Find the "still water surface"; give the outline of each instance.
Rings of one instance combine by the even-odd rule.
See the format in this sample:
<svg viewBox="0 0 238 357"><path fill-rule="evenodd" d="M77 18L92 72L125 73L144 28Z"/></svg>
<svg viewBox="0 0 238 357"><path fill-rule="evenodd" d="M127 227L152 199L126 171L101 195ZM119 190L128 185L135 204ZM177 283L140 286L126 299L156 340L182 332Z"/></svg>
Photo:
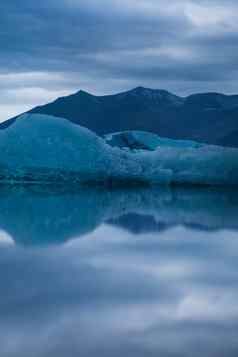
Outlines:
<svg viewBox="0 0 238 357"><path fill-rule="evenodd" d="M29 187L1 187L0 194L0 357L69 357L74 356L91 357L95 356L106 357L122 356L135 357L192 357L234 357L238 354L238 192L232 190L205 188L122 189L118 190L90 189L73 189Z"/></svg>

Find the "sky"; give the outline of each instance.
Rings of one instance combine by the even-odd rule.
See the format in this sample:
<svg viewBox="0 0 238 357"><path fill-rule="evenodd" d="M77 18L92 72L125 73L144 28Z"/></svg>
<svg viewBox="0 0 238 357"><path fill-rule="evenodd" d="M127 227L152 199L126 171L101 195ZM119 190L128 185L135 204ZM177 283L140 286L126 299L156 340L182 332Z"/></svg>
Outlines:
<svg viewBox="0 0 238 357"><path fill-rule="evenodd" d="M0 2L0 122L39 104L46 103L56 98L82 89L98 95L114 93L141 86L168 90L182 96L197 92L217 91L229 94L238 93L238 0L63 0L42 0L38 2L34 0L9 0Z"/></svg>

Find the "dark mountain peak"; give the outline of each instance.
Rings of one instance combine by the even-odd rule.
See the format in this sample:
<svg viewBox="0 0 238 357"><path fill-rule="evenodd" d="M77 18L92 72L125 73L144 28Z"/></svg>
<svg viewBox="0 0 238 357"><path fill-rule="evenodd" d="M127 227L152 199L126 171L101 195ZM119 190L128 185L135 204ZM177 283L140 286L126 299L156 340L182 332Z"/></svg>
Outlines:
<svg viewBox="0 0 238 357"><path fill-rule="evenodd" d="M89 105L94 104L98 102L98 97L95 96L85 91L81 90L78 91L70 95L57 98L56 100L48 104L46 104L46 107L50 105L56 106L60 106L62 111L62 106L66 106L66 110L69 110L69 106L76 107L84 107L85 105ZM33 112L38 112L38 108L42 108L42 105L41 107L37 107L30 111ZM67 114L67 112L63 114Z"/></svg>
<svg viewBox="0 0 238 357"><path fill-rule="evenodd" d="M72 95L79 96L81 95L82 96L94 96L92 94L86 91L79 89L81 90L79 90L75 93Z"/></svg>
<svg viewBox="0 0 238 357"><path fill-rule="evenodd" d="M184 100L184 99L174 94L162 89L152 89L140 86L129 91L122 93L119 94L120 97L132 97L137 98L146 102L151 102L155 104L166 105L176 105L183 104Z"/></svg>
<svg viewBox="0 0 238 357"><path fill-rule="evenodd" d="M189 95L186 99L187 102L198 102L196 101L206 102L210 101L211 102L222 100L227 97L230 97L223 94L214 92L207 92L205 93L200 93Z"/></svg>
<svg viewBox="0 0 238 357"><path fill-rule="evenodd" d="M128 97L128 98L132 96L134 97L138 97L142 99L147 99L174 100L183 100L180 97L165 90L159 89L152 89L140 86L125 92L117 93L119 94L101 95L94 95L86 91L82 90L80 90L68 96L65 96L57 98L54 102L62 101L67 100L67 101L85 99L91 99L96 100L98 101L102 99L103 101L107 100L111 100L118 97L121 98Z"/></svg>
<svg viewBox="0 0 238 357"><path fill-rule="evenodd" d="M153 89L140 86L139 86L127 92L127 94L139 95L146 96L150 96L148 97L155 96L165 96L174 95L165 90L159 89Z"/></svg>
<svg viewBox="0 0 238 357"><path fill-rule="evenodd" d="M82 90L78 90L78 91L69 95L60 97L55 100L55 102L58 101L72 99L72 98L76 99L82 97L90 97L94 96L92 95L91 94L87 92Z"/></svg>
<svg viewBox="0 0 238 357"><path fill-rule="evenodd" d="M147 88L145 87L139 86L127 92L133 94L148 95L146 94L154 92L157 90L153 89Z"/></svg>
<svg viewBox="0 0 238 357"><path fill-rule="evenodd" d="M209 109L231 109L238 106L238 96L234 95L226 95L221 93L213 92L206 92L208 93L203 93L193 94L187 97L184 104L192 106L196 109L200 107L206 110Z"/></svg>

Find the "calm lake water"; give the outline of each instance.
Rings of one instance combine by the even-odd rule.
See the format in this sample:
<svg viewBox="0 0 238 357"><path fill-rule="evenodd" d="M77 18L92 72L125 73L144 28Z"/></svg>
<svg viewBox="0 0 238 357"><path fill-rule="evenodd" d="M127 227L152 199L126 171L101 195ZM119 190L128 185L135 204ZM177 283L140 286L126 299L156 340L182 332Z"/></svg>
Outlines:
<svg viewBox="0 0 238 357"><path fill-rule="evenodd" d="M114 190L81 188L74 189L31 187L0 187L0 357L69 357L73 356L88 357L143 357L234 357L238 354L238 191L209 188L120 189Z"/></svg>

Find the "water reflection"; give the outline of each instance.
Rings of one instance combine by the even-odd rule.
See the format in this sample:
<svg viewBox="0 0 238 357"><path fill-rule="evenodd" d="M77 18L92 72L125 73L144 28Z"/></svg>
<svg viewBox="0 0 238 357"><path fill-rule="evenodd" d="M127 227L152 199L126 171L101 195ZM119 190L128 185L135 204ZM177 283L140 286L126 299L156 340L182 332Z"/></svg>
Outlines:
<svg viewBox="0 0 238 357"><path fill-rule="evenodd" d="M162 231L176 225L184 225L196 229L214 230L223 229L238 229L237 215L238 201L238 191L212 188L180 188L132 189L124 190L120 189L108 190L101 188L64 189L60 187L44 187L40 186L24 187L9 187L0 186L0 228L10 235L17 243L30 245L37 244L62 243L70 239L84 235L92 231L105 222L138 234L149 231L154 232Z"/></svg>
<svg viewBox="0 0 238 357"><path fill-rule="evenodd" d="M0 356L5 357L98 356L102 357L121 356L140 357L144 356L183 357L197 356L210 357L236 357L238 352L237 330L238 324L238 283L237 194L226 190L201 189L121 190L106 191L98 190L63 191L59 190L33 188L2 188L0 206L0 257ZM9 244L12 238L18 245Z"/></svg>

